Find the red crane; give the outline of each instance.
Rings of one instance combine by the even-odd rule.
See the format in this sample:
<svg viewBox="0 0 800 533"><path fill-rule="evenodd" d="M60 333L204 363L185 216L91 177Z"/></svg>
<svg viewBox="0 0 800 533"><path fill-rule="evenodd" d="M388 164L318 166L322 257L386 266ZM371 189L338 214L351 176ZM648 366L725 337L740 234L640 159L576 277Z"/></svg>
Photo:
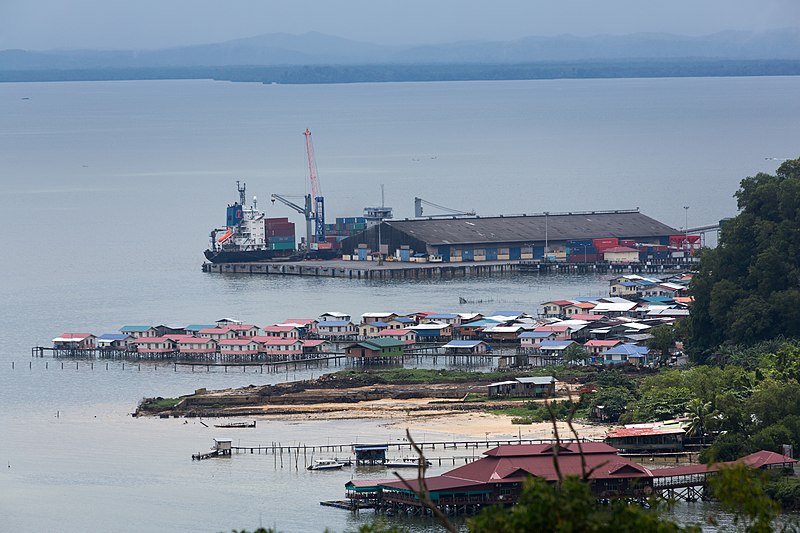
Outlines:
<svg viewBox="0 0 800 533"><path fill-rule="evenodd" d="M314 200L315 239L317 243L325 242L324 198L321 193L317 173L317 169L314 154L310 129L306 129L304 133L306 140L306 147L308 162L309 176L311 187L311 194Z"/></svg>

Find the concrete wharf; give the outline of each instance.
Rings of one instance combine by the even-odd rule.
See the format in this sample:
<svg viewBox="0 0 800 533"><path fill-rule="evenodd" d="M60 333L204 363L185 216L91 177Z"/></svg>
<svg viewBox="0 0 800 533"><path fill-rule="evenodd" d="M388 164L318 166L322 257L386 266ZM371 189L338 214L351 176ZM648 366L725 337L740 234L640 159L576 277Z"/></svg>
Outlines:
<svg viewBox="0 0 800 533"><path fill-rule="evenodd" d="M589 263L548 262L532 260L460 262L446 263L439 262L431 263L359 261L325 260L310 260L309 261L281 262L205 263L201 266L204 272L228 274L255 274L293 276L329 277L353 279L416 279L447 278L501 274L520 272L529 273L667 273L684 271L691 264L674 260L658 263L630 263L620 264L601 262Z"/></svg>

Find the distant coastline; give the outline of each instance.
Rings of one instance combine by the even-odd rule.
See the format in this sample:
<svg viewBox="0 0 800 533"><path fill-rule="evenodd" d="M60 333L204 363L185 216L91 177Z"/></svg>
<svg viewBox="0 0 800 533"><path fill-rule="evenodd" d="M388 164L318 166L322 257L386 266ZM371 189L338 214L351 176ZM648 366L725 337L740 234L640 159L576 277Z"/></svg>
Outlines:
<svg viewBox="0 0 800 533"><path fill-rule="evenodd" d="M274 84L327 84L405 82L482 81L576 79L651 78L781 76L800 76L800 60L635 59L627 60L611 60L549 61L509 64L491 63L428 64L300 65L268 66L150 67L49 69L0 69L0 82L112 81L157 80L195 80L208 79L222 81Z"/></svg>

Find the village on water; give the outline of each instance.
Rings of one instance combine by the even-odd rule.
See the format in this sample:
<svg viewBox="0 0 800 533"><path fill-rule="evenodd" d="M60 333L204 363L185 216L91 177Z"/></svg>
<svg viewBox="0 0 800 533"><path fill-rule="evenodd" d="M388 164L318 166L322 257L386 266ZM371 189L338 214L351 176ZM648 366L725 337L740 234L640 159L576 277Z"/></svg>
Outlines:
<svg viewBox="0 0 800 533"><path fill-rule="evenodd" d="M151 325L124 325L118 332L104 333L65 332L52 340L52 347L34 347L34 356L50 352L57 357L92 357L184 362L189 361L228 365L287 362L312 363L340 357L357 364L401 364L405 356L422 354L450 358L455 362L491 358L499 368L520 371L564 362L567 354L579 347L582 358L568 362L583 365L632 365L638 367L681 364L686 361L679 342L664 353L647 348L652 329L688 316L691 297L686 295L691 273L680 273L661 280L628 273L610 279L608 296L588 296L542 302L539 312L499 310L489 314L457 312L366 312L357 320L344 311L327 311L314 318L289 318L278 324L260 326L225 317L212 323L181 326ZM553 466L553 446L559 446L558 455L563 473L579 475L582 467L592 469L592 491L600 498L624 495L642 501L653 495L693 501L708 497L707 479L720 465L687 465L653 469L632 460L650 454L681 454L693 446L688 418L609 428L602 442L576 442L567 437L564 442L496 442L497 446L459 467L427 480L428 489L438 508L448 514L473 514L487 505L514 503L520 495L524 479L530 474L550 480L558 478ZM430 512L418 496L418 480L352 479L345 484L345 499L325 501L321 504L352 510L371 508L387 513L426 514ZM486 385L487 398L554 398L564 391L553 376L516 377ZM352 444L355 463L398 468L419 466L418 459L388 460L389 444ZM762 451L738 460L746 465L780 474L791 472L795 461L788 455ZM228 438L216 438L211 452L192 456L201 459L241 452ZM319 459L309 466L309 470L334 470L353 463L348 459ZM600 422L604 420L601 408L591 415ZM246 427L245 423L234 422L220 427Z"/></svg>

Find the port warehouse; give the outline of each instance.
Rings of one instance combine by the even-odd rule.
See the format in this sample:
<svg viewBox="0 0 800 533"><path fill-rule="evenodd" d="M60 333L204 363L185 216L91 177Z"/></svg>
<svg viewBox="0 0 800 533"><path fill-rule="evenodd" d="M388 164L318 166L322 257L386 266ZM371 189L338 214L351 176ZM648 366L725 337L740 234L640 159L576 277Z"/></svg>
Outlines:
<svg viewBox="0 0 800 533"><path fill-rule="evenodd" d="M609 260L609 255L622 262L641 262L665 260L677 254L691 253L699 243L699 237L683 235L676 229L653 219L635 210L617 210L486 217L456 217L445 219L421 219L387 220L357 235L344 239L341 244L343 255L353 260L366 260L375 252L380 251L401 261L413 261L415 256L437 257L443 262L539 260L585 262L601 262Z"/></svg>

